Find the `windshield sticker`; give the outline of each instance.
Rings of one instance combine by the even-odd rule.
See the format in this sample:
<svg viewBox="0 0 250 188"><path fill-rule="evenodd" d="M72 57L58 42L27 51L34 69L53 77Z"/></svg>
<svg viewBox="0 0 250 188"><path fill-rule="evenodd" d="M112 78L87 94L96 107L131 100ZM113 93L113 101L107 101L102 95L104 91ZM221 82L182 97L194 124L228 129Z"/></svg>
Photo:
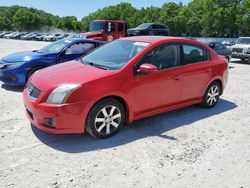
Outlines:
<svg viewBox="0 0 250 188"><path fill-rule="evenodd" d="M71 41L69 40L64 40L65 43L71 43Z"/></svg>
<svg viewBox="0 0 250 188"><path fill-rule="evenodd" d="M145 47L149 45L149 43L143 42L136 42L132 45L140 46L144 46Z"/></svg>

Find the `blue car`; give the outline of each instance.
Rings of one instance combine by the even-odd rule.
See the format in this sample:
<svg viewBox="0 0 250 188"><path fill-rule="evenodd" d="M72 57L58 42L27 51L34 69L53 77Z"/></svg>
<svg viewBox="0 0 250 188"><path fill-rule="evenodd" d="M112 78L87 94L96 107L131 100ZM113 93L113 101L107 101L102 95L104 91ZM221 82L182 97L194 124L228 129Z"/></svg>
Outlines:
<svg viewBox="0 0 250 188"><path fill-rule="evenodd" d="M43 68L60 63L76 59L80 57L94 49L104 44L105 43L101 41L89 40L81 38L64 38L66 39L59 40L55 42L50 44L39 50L24 52L17 53L11 54L5 57L0 60L0 80L8 85L24 85L30 76L36 71Z"/></svg>

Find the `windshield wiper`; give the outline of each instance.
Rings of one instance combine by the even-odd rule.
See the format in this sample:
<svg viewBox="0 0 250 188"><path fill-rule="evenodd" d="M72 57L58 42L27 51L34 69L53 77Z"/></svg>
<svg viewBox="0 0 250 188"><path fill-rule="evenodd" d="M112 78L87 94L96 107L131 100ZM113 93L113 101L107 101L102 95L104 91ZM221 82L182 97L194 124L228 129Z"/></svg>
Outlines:
<svg viewBox="0 0 250 188"><path fill-rule="evenodd" d="M92 62L88 62L84 61L81 59L81 63L93 66L94 67L106 70L110 70L106 67L98 64L96 64Z"/></svg>

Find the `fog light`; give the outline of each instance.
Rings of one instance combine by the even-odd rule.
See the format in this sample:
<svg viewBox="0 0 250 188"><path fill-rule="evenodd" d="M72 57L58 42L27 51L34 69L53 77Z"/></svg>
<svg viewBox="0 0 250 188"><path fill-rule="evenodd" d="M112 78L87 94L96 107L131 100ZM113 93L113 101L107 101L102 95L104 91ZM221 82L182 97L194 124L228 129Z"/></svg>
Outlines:
<svg viewBox="0 0 250 188"><path fill-rule="evenodd" d="M55 128L56 126L56 125L55 121L51 118L47 118L46 121L46 125L50 127Z"/></svg>

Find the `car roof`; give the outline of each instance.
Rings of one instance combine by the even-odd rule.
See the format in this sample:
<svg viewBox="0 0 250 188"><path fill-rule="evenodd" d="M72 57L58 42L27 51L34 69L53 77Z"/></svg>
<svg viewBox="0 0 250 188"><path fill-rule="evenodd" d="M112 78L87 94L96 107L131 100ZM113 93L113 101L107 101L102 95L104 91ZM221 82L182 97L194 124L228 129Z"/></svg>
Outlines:
<svg viewBox="0 0 250 188"><path fill-rule="evenodd" d="M94 20L91 22L115 22L122 23L126 23L126 21L118 20Z"/></svg>
<svg viewBox="0 0 250 188"><path fill-rule="evenodd" d="M69 40L73 42L92 42L100 44L104 44L105 42L104 41L94 40L81 38L67 37L60 40Z"/></svg>
<svg viewBox="0 0 250 188"><path fill-rule="evenodd" d="M178 37L162 36L136 36L134 37L129 37L118 39L121 40L128 40L137 42L141 42L156 43L163 41L166 42L182 42L186 43L185 42L207 47L206 45L198 41L182 37Z"/></svg>

